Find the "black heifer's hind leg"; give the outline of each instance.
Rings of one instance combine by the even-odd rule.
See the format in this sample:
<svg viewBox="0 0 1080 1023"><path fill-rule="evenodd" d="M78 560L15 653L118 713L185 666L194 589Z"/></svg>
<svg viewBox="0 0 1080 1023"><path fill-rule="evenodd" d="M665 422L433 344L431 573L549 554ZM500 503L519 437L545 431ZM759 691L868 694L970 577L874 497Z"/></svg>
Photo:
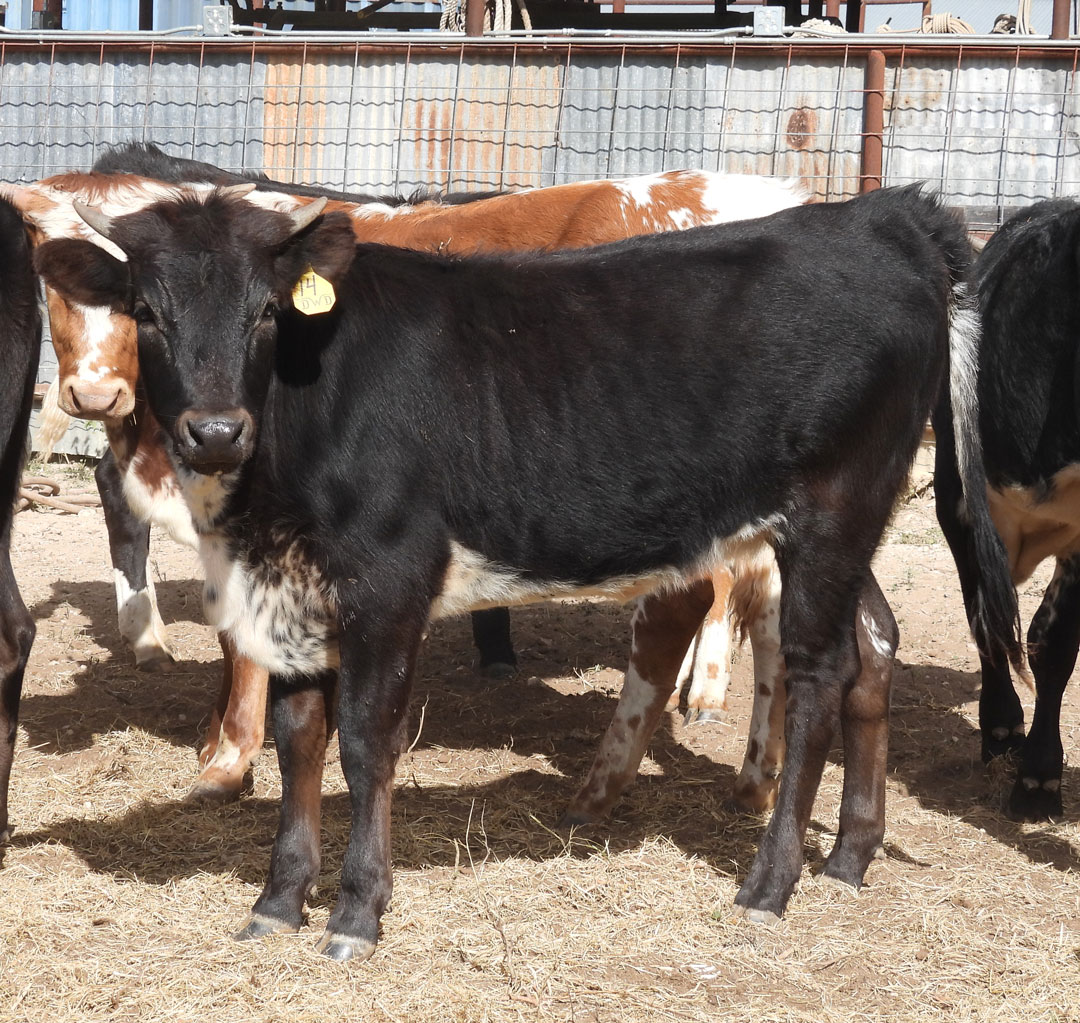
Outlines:
<svg viewBox="0 0 1080 1023"><path fill-rule="evenodd" d="M1063 749L1060 736L1060 709L1065 688L1075 666L1080 645L1080 554L1058 562L1056 570L1028 632L1028 655L1036 686L1036 702L1030 730L1024 743L1016 782L1009 801L1009 814L1024 820L1044 820L1060 816L1062 812L1061 781L1063 766Z"/></svg>
<svg viewBox="0 0 1080 1023"><path fill-rule="evenodd" d="M1013 685L1007 658L1000 651L991 657L980 651L981 681L979 716L983 761L1021 749L1024 740L1024 720L1023 709ZM937 518L956 564L968 622L972 621L979 569L975 555L973 535L963 510L962 490L951 445L939 440L936 449L934 482Z"/></svg>
<svg viewBox="0 0 1080 1023"><path fill-rule="evenodd" d="M16 736L19 704L25 668L35 633L35 625L21 598L11 567L6 542L0 553L0 846L9 838L8 817L8 789Z"/></svg>
<svg viewBox="0 0 1080 1023"><path fill-rule="evenodd" d="M123 491L123 483L113 452L107 449L94 472L109 538L111 560L114 567L119 628L124 641L132 649L139 669L149 671L168 671L174 662L167 645L164 628L157 607L153 583L147 572L150 525L139 520L130 509Z"/></svg>
<svg viewBox="0 0 1080 1023"><path fill-rule="evenodd" d="M893 662L899 639L896 621L876 580L871 576L860 600L856 622L861 666L855 682L845 695L841 710L844 753L844 778L837 839L825 865L824 875L860 888L869 863L882 848L885 825L885 796L890 696Z"/></svg>
<svg viewBox="0 0 1080 1023"><path fill-rule="evenodd" d="M482 672L492 678L508 677L516 672L517 663L510 632L510 613L508 608L500 607L471 613L471 619L474 642L479 653L479 665Z"/></svg>
<svg viewBox="0 0 1080 1023"><path fill-rule="evenodd" d="M279 824L272 851L269 878L245 925L235 936L239 941L271 933L296 931L302 925L304 902L318 875L320 860L320 824L321 788L327 741L333 729L334 672L328 672L318 676L284 680L277 675L270 678L273 726L282 780L282 794Z"/></svg>
<svg viewBox="0 0 1080 1023"><path fill-rule="evenodd" d="M843 702L861 668L854 621L860 586L868 576L869 545L851 529L850 549L840 549L835 538L846 534L842 525L823 521L805 524L776 551L782 578L781 615L781 640L788 673L785 733L787 752L776 805L749 874L735 899L736 909L754 921L769 921L781 916L799 879L803 863L803 839Z"/></svg>

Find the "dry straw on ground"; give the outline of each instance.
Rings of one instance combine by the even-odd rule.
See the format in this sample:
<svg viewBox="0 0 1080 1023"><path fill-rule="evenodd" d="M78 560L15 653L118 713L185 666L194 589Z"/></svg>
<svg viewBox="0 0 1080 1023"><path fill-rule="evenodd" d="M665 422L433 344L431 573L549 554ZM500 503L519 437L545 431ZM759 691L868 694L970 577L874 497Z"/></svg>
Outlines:
<svg viewBox="0 0 1080 1023"><path fill-rule="evenodd" d="M159 594L181 662L172 676L137 675L116 637L111 578L99 509L72 516L30 511L18 517L16 571L40 627L26 690L11 797L16 834L0 871L0 1021L11 1021L398 1021L673 1021L1080 1020L1080 772L1066 768L1066 823L1040 826L1014 824L999 809L1010 775L980 765L975 720L977 676L951 564L925 495L901 510L877 566L904 636L896 676L888 806L887 861L874 864L859 895L814 877L833 839L843 769L830 762L807 842L807 873L783 923L771 929L734 921L727 910L752 858L764 821L737 815L724 805L742 752L749 707L748 654L739 662L729 721L684 730L673 715L657 735L639 779L608 826L565 843L550 829L584 771L613 706L626 649L626 613L611 604L565 604L522 610L515 619L524 672L514 681L491 683L473 674L467 621L448 622L433 631L421 665L414 728L425 700L422 732L401 765L394 815L395 894L378 951L369 963L342 968L316 956L312 948L333 903L347 824L343 779L334 761L325 780L323 876L304 932L251 945L229 941L265 877L280 788L271 749L256 764L253 795L230 807L196 807L180 801L194 771L194 751L217 681L216 644L201 618L193 557L163 540L154 541ZM1076 698L1069 694L1065 714L1065 748L1072 754L1080 741ZM1029 615L1039 594L1032 584L1023 597Z"/></svg>

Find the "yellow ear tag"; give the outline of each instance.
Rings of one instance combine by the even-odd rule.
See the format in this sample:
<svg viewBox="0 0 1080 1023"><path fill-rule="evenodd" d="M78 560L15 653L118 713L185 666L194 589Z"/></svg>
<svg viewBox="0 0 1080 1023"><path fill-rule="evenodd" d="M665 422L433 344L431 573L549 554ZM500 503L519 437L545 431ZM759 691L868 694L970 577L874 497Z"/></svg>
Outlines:
<svg viewBox="0 0 1080 1023"><path fill-rule="evenodd" d="M336 300L335 292L331 283L309 268L300 278L291 294L295 308L300 312L309 316L329 312L333 307Z"/></svg>

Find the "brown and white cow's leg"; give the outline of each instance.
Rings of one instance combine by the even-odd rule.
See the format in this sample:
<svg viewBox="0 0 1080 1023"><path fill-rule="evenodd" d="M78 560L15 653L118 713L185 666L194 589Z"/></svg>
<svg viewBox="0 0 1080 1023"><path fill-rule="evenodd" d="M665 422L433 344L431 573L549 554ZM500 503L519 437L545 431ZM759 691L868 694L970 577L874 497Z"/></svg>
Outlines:
<svg viewBox="0 0 1080 1023"><path fill-rule="evenodd" d="M712 602L712 582L705 578L687 589L647 595L639 600L633 616L631 655L619 701L612 721L602 739L588 777L570 805L560 824L564 828L593 822L606 814L635 775L649 739L655 730L676 682L676 677L686 648Z"/></svg>
<svg viewBox="0 0 1080 1023"><path fill-rule="evenodd" d="M733 573L724 565L712 574L713 602L700 628L695 647L695 655L690 687L687 697L686 725L720 720L727 709L726 697L731 676L731 665L735 642L735 628L730 603L734 580Z"/></svg>
<svg viewBox="0 0 1080 1023"><path fill-rule="evenodd" d="M199 758L201 773L187 796L193 800L232 801L241 796L247 771L263 747L268 680L267 671L244 657L235 654L230 642L224 634L219 634L223 657L223 682Z"/></svg>
<svg viewBox="0 0 1080 1023"><path fill-rule="evenodd" d="M174 657L169 647L166 630L158 610L153 582L148 564L150 525L133 514L124 495L122 481L112 449L107 449L94 472L101 499L109 540L114 579L119 626L122 638L135 655L137 668L146 671L170 671L174 663Z"/></svg>
<svg viewBox="0 0 1080 1023"><path fill-rule="evenodd" d="M771 556L748 569L756 574L750 585L750 599L741 600L747 589L741 585L734 598L741 603L739 613L749 635L754 663L754 687L753 706L744 761L733 790L733 800L740 808L752 812L765 812L775 805L785 750L786 667L781 651L779 620L781 590L779 573Z"/></svg>
<svg viewBox="0 0 1080 1023"><path fill-rule="evenodd" d="M894 659L899 640L897 624L889 606L872 574L862 594L857 614L857 631L861 668L854 684L845 694L841 710L841 721L844 750L844 779L837 839L824 867L824 875L859 888L871 859L881 854L885 827L885 797L890 695Z"/></svg>

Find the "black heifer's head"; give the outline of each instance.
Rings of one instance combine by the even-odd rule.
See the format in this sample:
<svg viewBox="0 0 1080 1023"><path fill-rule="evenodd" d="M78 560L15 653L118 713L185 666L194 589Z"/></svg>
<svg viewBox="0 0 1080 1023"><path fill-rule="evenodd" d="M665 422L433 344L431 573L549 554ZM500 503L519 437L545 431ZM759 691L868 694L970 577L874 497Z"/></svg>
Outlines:
<svg viewBox="0 0 1080 1023"><path fill-rule="evenodd" d="M271 377L279 314L293 305L292 292L309 268L337 286L354 256L355 243L349 218L342 214L321 215L324 199L286 214L261 209L226 191L161 202L116 219L77 204L80 216L129 256L126 264L90 242L74 240L49 241L37 250L36 265L50 285L80 301L126 311L137 323L139 370L152 409L171 435L177 458L187 467L201 473L229 472L249 457Z"/></svg>

